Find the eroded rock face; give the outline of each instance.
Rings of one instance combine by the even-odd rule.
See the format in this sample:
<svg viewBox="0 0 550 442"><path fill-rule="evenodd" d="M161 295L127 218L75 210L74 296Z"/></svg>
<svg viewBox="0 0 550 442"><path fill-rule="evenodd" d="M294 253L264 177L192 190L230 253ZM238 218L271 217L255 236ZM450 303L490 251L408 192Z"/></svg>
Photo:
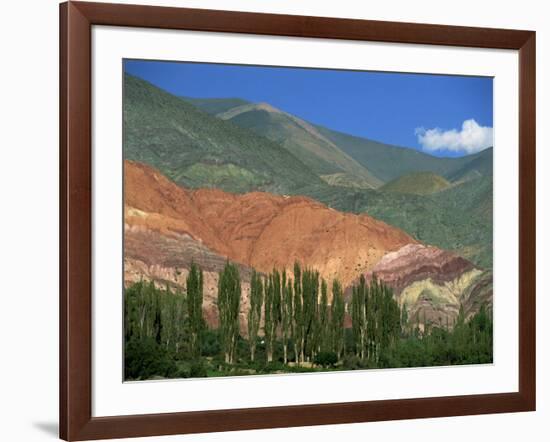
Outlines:
<svg viewBox="0 0 550 442"><path fill-rule="evenodd" d="M237 195L214 189L186 190L176 185L153 168L137 163L125 161L125 284L144 278L185 290L185 281L192 261L203 268L205 278L204 313L210 326L217 326L217 291L218 275L228 259L237 264L242 277L241 332L245 333L250 276L253 268L262 273L269 273L274 267L291 271L295 260L318 271L329 283L337 276L349 295L351 285L363 274L369 279L374 275L393 288L398 302L407 308L410 321L428 322L444 326L453 324L462 303L468 317L478 311L481 304L492 305L492 274L481 270L463 258L435 247L419 244L404 232L368 216L338 212L306 197L288 197L259 192Z"/></svg>
<svg viewBox="0 0 550 442"><path fill-rule="evenodd" d="M396 251L387 254L365 275L369 281L374 275L392 288L400 305L406 307L410 321L420 323L421 329L424 322L446 327L453 326L462 304L468 317L476 313L483 302L491 309L492 303L492 274L477 268L471 263L458 255L430 246L418 244L409 244Z"/></svg>
<svg viewBox="0 0 550 442"><path fill-rule="evenodd" d="M227 259L214 253L202 244L196 241L187 235L172 234L168 235L140 226L132 226L125 224L125 249L124 276L126 286L141 280L154 281L158 287L170 287L174 290L186 291L186 281L192 261L198 264L203 270L204 284L203 313L206 321L210 327L217 327L219 318L217 307L218 275L226 263ZM246 314L249 308L249 298L251 269L242 265L238 265L241 281L242 292L240 314L241 333L246 334Z"/></svg>
<svg viewBox="0 0 550 442"><path fill-rule="evenodd" d="M306 197L289 197L259 192L237 195L214 189L185 190L176 185L150 167L137 163L125 161L125 222L132 228L140 226L159 233L164 236L186 235L218 255L262 272L270 272L274 267L291 269L296 261L316 270L328 281L338 276L344 287L348 285L360 274L368 271L389 251L397 250L416 241L402 231L366 215L358 215L338 212Z"/></svg>
<svg viewBox="0 0 550 442"><path fill-rule="evenodd" d="M435 247L418 244L409 244L394 252L386 254L369 273L369 277L373 274L393 287L396 294L400 294L402 290L415 282L430 279L436 284L443 284L454 280L463 274L474 269L474 265L462 257Z"/></svg>

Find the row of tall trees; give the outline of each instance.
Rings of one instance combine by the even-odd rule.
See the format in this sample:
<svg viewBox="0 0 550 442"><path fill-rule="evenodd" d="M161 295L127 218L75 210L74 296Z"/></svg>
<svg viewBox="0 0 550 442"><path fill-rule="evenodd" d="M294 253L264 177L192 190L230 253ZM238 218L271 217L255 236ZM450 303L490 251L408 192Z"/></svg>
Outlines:
<svg viewBox="0 0 550 442"><path fill-rule="evenodd" d="M174 373L174 360L187 361L200 361L202 356L219 356L229 367L247 360L249 364L262 364L295 362L301 367L306 362L323 365L333 365L340 361L346 367L373 367L421 365L431 360L433 364L476 360L487 361L492 357L492 321L484 308L471 320L467 322L462 308L453 328L434 327L435 332L425 324L423 331L407 318L406 308L401 309L394 299L392 290L374 277L369 282L362 276L351 288L351 301L346 305L342 287L337 278L329 284L315 271L295 264L292 272L274 270L268 274L252 273L250 281L250 305L246 312L246 328L241 327L241 280L238 267L228 261L219 275L217 308L219 316L219 328L208 331L203 314L204 276L199 266L192 264L187 277L185 292L156 288L153 282L140 281L126 289L125 308L126 364L130 377L134 378L153 373L166 376ZM345 326L346 313L351 320L351 329ZM147 370L142 370L143 361L149 361ZM427 356L431 352L438 355L431 359ZM410 352L415 347L418 354ZM241 329L248 336L241 336ZM258 347L261 357L258 362Z"/></svg>
<svg viewBox="0 0 550 442"><path fill-rule="evenodd" d="M247 326L250 360L254 361L259 338L263 340L267 362L273 362L278 344L282 345L283 363L288 363L291 353L295 362L313 361L321 353L333 352L339 360L344 352L345 338L344 327L345 305L342 287L338 279L333 280L330 292L326 281L320 277L317 271L302 268L297 262L289 278L285 269L281 272L276 269L265 276L253 271L250 284L250 307L247 313ZM169 350L179 351L184 342L190 357L195 358L201 356L201 337L206 326L203 316L203 299L204 283L203 272L196 264L192 264L186 282L186 293L174 292L168 287L163 290L156 289L153 282L139 282L127 290L125 308L126 340L151 338ZM241 280L237 266L228 262L219 274L218 289L219 339L225 362L232 365L235 361L237 345L240 335ZM364 281L360 285L360 293L365 292Z"/></svg>
<svg viewBox="0 0 550 442"><path fill-rule="evenodd" d="M196 264L192 264L186 281L187 290L185 296L180 290L172 291L168 285L165 289L157 289L153 281L140 281L127 288L125 294L125 335L126 341L134 339L141 340L152 339L158 344L169 350L179 351L181 345L184 341L188 344L189 352L193 357L201 355L201 335L206 326L203 316L203 272Z"/></svg>
<svg viewBox="0 0 550 442"><path fill-rule="evenodd" d="M263 318L263 338L267 363L273 362L278 342L282 345L283 363L287 364L292 347L295 362L314 361L316 356L324 352L332 352L341 358L344 348L344 329L345 305L341 283L337 279L333 280L331 294L325 280L320 277L317 271L302 268L296 262L292 275L288 276L286 270L280 271L275 269L267 275L263 276L254 271L251 276L250 289L250 306L247 316L248 339L250 351L250 360L254 362L258 338L262 330L261 325ZM218 306L220 321L220 327L226 362L232 362L234 358L234 346L240 329L238 312L239 306L240 281L238 269L229 262L219 276Z"/></svg>
<svg viewBox="0 0 550 442"><path fill-rule="evenodd" d="M353 286L351 305L352 326L356 355L363 359L378 361L381 352L397 341L401 334L402 311L393 297L393 292L390 288L373 277L370 284L366 283L365 277L361 275L358 285Z"/></svg>

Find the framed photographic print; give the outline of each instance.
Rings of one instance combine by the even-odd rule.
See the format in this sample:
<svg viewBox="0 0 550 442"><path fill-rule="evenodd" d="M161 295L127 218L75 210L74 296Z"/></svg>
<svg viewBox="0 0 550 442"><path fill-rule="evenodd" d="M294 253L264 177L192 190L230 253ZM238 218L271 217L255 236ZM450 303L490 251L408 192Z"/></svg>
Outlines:
<svg viewBox="0 0 550 442"><path fill-rule="evenodd" d="M60 437L77 440L252 429L535 410L535 32L128 5L70 2L60 6L60 198L61 212Z"/></svg>

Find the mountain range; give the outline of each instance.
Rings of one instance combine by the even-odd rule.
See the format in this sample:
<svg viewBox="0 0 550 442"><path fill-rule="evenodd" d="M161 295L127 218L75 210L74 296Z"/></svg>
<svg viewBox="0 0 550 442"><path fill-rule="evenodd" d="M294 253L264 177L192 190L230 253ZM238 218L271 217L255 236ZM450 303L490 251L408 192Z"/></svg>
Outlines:
<svg viewBox="0 0 550 442"><path fill-rule="evenodd" d="M257 136L249 131L203 112L194 106L138 78L126 75L124 89L124 158L143 162L155 166L176 183L189 187L215 187L234 192L245 192L253 190L261 190L277 193L300 193L305 186L323 185L322 179L298 162L294 156L281 146L263 137Z"/></svg>
<svg viewBox="0 0 550 442"><path fill-rule="evenodd" d="M327 281L337 276L347 288L361 275L383 274L402 304L406 303L413 316L421 313L433 322L454 320L461 304L471 315L482 302L492 303L492 148L460 158L439 158L415 150L389 145L325 128L264 103L253 103L237 98L192 98L175 96L139 78L126 74L124 84L125 226L125 282L136 281L143 277L183 288L190 262L198 262L205 271L205 308L210 322L216 324L217 275L227 259L237 263L243 278L243 291L247 294L250 271L270 272L273 267L290 268L296 260L317 269ZM245 295L241 313L245 314L247 303Z"/></svg>
<svg viewBox="0 0 550 442"><path fill-rule="evenodd" d="M204 310L207 321L214 327L217 323L217 301L218 274L228 259L238 265L243 284L242 325L246 324L246 314L249 302L250 279L252 268L267 275L273 268L286 269L290 275L295 262L317 270L328 283L337 278L347 290L362 274L369 278L375 274L393 288L398 301L408 309L413 319L422 313L422 319L449 325L457 318L460 306L465 303L467 316L473 314L482 302L492 303L492 286L490 275L458 255L433 247L420 244L405 232L369 216L339 212L309 198L301 196L282 196L264 192L233 194L216 189L184 189L150 166L141 163L125 161L125 282L129 284L144 278L185 290L185 281L192 262L199 264L204 272Z"/></svg>
<svg viewBox="0 0 550 442"><path fill-rule="evenodd" d="M261 135L283 146L319 175L344 174L357 179L363 178L366 188L377 188L390 181L405 175L420 172L432 172L453 182L457 182L478 177L492 175L492 148L486 149L478 153L455 158L440 158L412 149L394 146L332 130L309 122L275 108L267 103L253 103L235 99L197 99L181 97L186 101L210 114Z"/></svg>

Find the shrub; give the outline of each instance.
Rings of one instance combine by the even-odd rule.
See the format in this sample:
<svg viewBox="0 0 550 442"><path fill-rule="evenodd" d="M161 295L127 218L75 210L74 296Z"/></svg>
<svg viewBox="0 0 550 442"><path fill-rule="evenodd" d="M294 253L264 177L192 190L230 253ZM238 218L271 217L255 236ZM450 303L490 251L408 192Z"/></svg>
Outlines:
<svg viewBox="0 0 550 442"><path fill-rule="evenodd" d="M190 377L207 377L207 368L205 363L201 360L196 360L191 364L190 371Z"/></svg>
<svg viewBox="0 0 550 442"><path fill-rule="evenodd" d="M176 364L170 354L163 348L157 344L153 338L140 339L133 339L126 343L125 348L125 377L127 380L132 379L136 380L141 379L149 379L155 376L166 377L166 378L175 377L178 371Z"/></svg>
<svg viewBox="0 0 550 442"><path fill-rule="evenodd" d="M334 367L336 364L338 360L337 354L333 352L321 352L315 357L314 362L316 365L320 365L325 368L330 367Z"/></svg>

